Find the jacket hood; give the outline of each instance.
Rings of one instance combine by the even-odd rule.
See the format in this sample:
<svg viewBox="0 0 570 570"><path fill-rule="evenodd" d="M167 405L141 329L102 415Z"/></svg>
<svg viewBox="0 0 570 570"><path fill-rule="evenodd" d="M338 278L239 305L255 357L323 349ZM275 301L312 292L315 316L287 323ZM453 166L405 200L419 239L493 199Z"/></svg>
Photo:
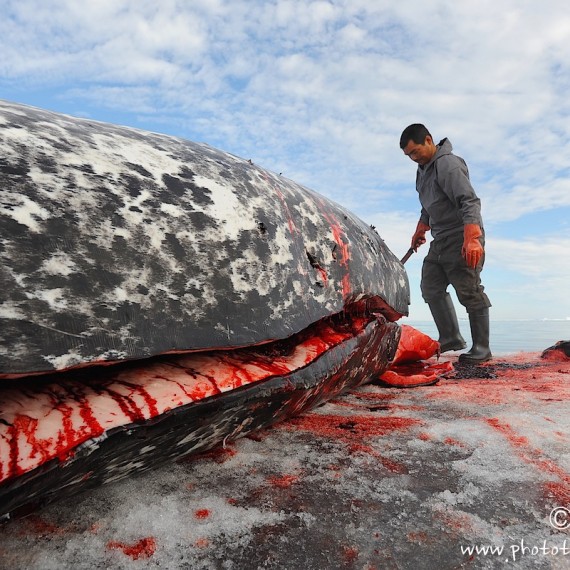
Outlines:
<svg viewBox="0 0 570 570"><path fill-rule="evenodd" d="M436 160L442 156L445 155L451 154L453 149L451 142L447 138L443 138L438 144L436 153L433 160Z"/></svg>

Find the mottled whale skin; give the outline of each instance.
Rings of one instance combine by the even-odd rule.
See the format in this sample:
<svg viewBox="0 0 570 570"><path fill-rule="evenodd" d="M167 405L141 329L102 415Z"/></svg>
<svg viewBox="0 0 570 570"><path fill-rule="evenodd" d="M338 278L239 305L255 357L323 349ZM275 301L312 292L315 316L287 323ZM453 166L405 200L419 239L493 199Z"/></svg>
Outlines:
<svg viewBox="0 0 570 570"><path fill-rule="evenodd" d="M165 353L252 345L287 337L363 299L379 300L390 322L408 313L409 291L405 270L375 231L344 208L314 192L245 160L207 146L172 137L63 115L0 100L0 243L2 303L0 309L0 378L65 369L90 363L138 359Z"/></svg>
<svg viewBox="0 0 570 570"><path fill-rule="evenodd" d="M396 353L401 330L396 321L409 310L409 286L404 268L373 229L333 201L242 159L206 146L166 136L71 117L0 101L0 295L0 521L26 514L42 505L222 444L311 408L383 373Z"/></svg>

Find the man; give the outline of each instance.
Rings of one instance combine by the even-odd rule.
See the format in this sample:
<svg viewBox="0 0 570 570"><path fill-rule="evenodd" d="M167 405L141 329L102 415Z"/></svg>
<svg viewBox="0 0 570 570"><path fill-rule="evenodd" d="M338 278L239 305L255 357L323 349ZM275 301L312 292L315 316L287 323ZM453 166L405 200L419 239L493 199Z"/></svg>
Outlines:
<svg viewBox="0 0 570 570"><path fill-rule="evenodd" d="M480 276L484 261L484 232L481 215L480 202L470 182L467 165L464 160L452 153L452 145L446 138L436 145L426 127L421 124L412 124L403 131L400 140L400 147L408 157L418 164L416 186L422 208L420 217L410 246L415 250L426 242L425 233L430 230L433 238L422 268L421 289L422 295L429 307L439 332L440 351L461 350L467 346L460 332L455 309L447 288L450 284L455 288L458 299L468 312L473 345L471 349L459 357L459 361L474 363L487 361L492 357L489 345L489 308L491 304L481 283Z"/></svg>

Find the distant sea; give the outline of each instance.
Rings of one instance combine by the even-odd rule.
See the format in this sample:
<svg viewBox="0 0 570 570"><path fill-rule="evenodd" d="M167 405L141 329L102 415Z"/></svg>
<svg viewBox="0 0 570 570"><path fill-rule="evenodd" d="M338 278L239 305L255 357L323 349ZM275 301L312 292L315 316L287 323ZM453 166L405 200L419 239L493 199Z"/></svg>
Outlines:
<svg viewBox="0 0 570 570"><path fill-rule="evenodd" d="M522 320L518 321L490 321L490 341L492 353L497 356L519 352L534 352L541 351L553 345L560 340L570 340L570 320ZM402 319L399 324L408 324L437 340L438 336L437 329L432 321L423 321L408 319ZM461 332L468 344L467 348L471 348L471 339L468 319L460 319L459 323Z"/></svg>

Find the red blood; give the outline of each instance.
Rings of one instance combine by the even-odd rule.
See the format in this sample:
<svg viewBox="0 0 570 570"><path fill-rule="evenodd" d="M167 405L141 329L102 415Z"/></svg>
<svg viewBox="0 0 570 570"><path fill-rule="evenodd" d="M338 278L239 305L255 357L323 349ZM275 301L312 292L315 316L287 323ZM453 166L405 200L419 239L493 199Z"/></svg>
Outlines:
<svg viewBox="0 0 570 570"><path fill-rule="evenodd" d="M351 274L347 273L343 276L342 281L343 297L345 298L349 296L351 292L351 288L350 275Z"/></svg>
<svg viewBox="0 0 570 570"><path fill-rule="evenodd" d="M152 537L146 537L131 545L115 541L112 541L107 544L107 548L112 549L117 549L122 550L124 554L130 557L134 560L137 560L143 558L149 558L156 552L156 540Z"/></svg>
<svg viewBox="0 0 570 570"><path fill-rule="evenodd" d="M343 557L346 564L353 564L358 559L359 555L357 548L348 546L343 546Z"/></svg>
<svg viewBox="0 0 570 570"><path fill-rule="evenodd" d="M283 428L294 427L315 433L322 436L350 443L357 439L382 435L386 435L394 431L407 429L421 423L420 420L397 416L379 417L375 415L352 415L346 416L336 415L314 414L293 418L284 424Z"/></svg>
<svg viewBox="0 0 570 570"><path fill-rule="evenodd" d="M133 392L140 394L146 402L150 416L151 417L158 415L157 402L143 387L136 384L130 383L123 380L122 383L123 385L127 386L133 390Z"/></svg>
<svg viewBox="0 0 570 570"><path fill-rule="evenodd" d="M451 445L461 447L465 447L465 444L453 438L449 437L448 437L444 439L444 443L448 445Z"/></svg>
<svg viewBox="0 0 570 570"><path fill-rule="evenodd" d="M534 448L530 445L527 438L520 436L507 424L501 422L495 418L489 418L487 423L502 433L513 446L519 450L519 456L526 462L533 465L541 471L555 475L559 480L545 483L544 486L547 494L552 496L559 501L561 505L567 505L570 501L570 474L549 459L543 458L543 453L540 449Z"/></svg>
<svg viewBox="0 0 570 570"><path fill-rule="evenodd" d="M116 391L111 389L110 387L106 387L105 391L114 399L119 406L124 415L132 422L141 421L145 419L144 415L141 409L131 400L129 396L125 396Z"/></svg>
<svg viewBox="0 0 570 570"><path fill-rule="evenodd" d="M10 445L10 459L8 471L8 477L12 477L20 475L25 471L20 468L18 462L20 455L20 449L19 442L20 438L32 447L31 456L34 457L38 453L42 458L42 462L46 461L51 458L49 450L52 444L52 439L42 440L36 438L38 420L23 414L17 415L12 424L7 429Z"/></svg>
<svg viewBox="0 0 570 570"><path fill-rule="evenodd" d="M317 267L317 270L321 276L324 285L327 286L328 284L328 277L327 273L323 268L319 267Z"/></svg>
<svg viewBox="0 0 570 570"><path fill-rule="evenodd" d="M195 511L194 516L198 519L205 519L209 517L211 513L210 510L206 509L200 509Z"/></svg>
<svg viewBox="0 0 570 570"><path fill-rule="evenodd" d="M421 544L425 544L433 541L430 540L430 539L428 534L424 531L419 531L415 532L409 532L407 535L408 541L413 542Z"/></svg>
<svg viewBox="0 0 570 570"><path fill-rule="evenodd" d="M273 486L281 488L289 488L291 485L299 480L299 477L295 475L284 475L280 477L269 477L269 481Z"/></svg>
<svg viewBox="0 0 570 570"><path fill-rule="evenodd" d="M528 447L529 442L527 438L522 436L517 435L515 431L508 424L502 423L499 419L495 418L486 419L487 423L500 432L505 435L508 440L513 446L518 447Z"/></svg>
<svg viewBox="0 0 570 570"><path fill-rule="evenodd" d="M57 403L53 397L52 398L53 405L62 415L62 427L59 431L57 439L56 447L59 451L57 456L60 461L63 461L73 454L70 452L70 444L73 445L75 437L75 432L71 418L73 411L70 406L62 403Z"/></svg>
<svg viewBox="0 0 570 570"><path fill-rule="evenodd" d="M566 481L560 482L549 482L544 484L545 494L553 498L557 506L570 505L570 480L566 477Z"/></svg>
<svg viewBox="0 0 570 570"><path fill-rule="evenodd" d="M440 509L434 513L434 518L439 520L445 524L447 528L451 531L453 535L470 535L473 531L473 522L471 517L465 513L464 513L450 509Z"/></svg>
<svg viewBox="0 0 570 570"><path fill-rule="evenodd" d="M58 535L65 534L67 531L63 528L57 526L52 523L46 521L42 518L36 515L31 515L25 519L25 524L22 530L22 534L26 534L34 533L41 536L52 535Z"/></svg>
<svg viewBox="0 0 570 570"><path fill-rule="evenodd" d="M94 416L91 408L86 400L80 398L79 402L80 408L80 413L81 417L85 423L86 427L85 431L89 433L89 437L96 437L102 434L104 430L101 425L97 421Z"/></svg>
<svg viewBox="0 0 570 570"><path fill-rule="evenodd" d="M200 400L215 394L220 394L221 392L218 386L213 378L202 375L191 369L188 369L184 372L189 376L197 380L202 379L206 382L198 382L192 386L192 390L185 390L185 393L194 401Z"/></svg>
<svg viewBox="0 0 570 570"><path fill-rule="evenodd" d="M277 186L273 185L266 174L263 172L263 178L272 186L275 191L281 202L288 220L288 225L290 233L294 235L297 233L297 229L287 203L282 193Z"/></svg>
<svg viewBox="0 0 570 570"><path fill-rule="evenodd" d="M374 437L387 435L395 431L404 430L421 423L418 419L393 416L386 417L355 415L344 416L336 415L311 414L309 415L296 417L283 424L283 429L302 429L333 440L344 442L352 453L364 453L372 456L379 460L385 468L396 473L406 473L406 467L382 456L371 447L364 442L366 437Z"/></svg>
<svg viewBox="0 0 570 570"><path fill-rule="evenodd" d="M322 211L321 213L329 223L335 241L340 251L340 260L337 252L335 256L335 260L338 260L340 266L344 268L345 272L342 278L343 297L346 299L350 294L352 289L350 280L349 265L350 256L349 241L342 227L339 222L333 214L329 212Z"/></svg>
<svg viewBox="0 0 570 570"><path fill-rule="evenodd" d="M384 468L393 473L402 474L408 474L408 470L406 466L402 464L382 456L376 452L372 450L368 451L372 455L376 456L379 461L380 461Z"/></svg>
<svg viewBox="0 0 570 570"><path fill-rule="evenodd" d="M62 462L74 454L75 447L86 440L99 435L104 431L94 418L88 405L82 400L78 400L80 415L86 424L79 430L75 429L71 419L73 408L69 405L58 403L54 400L54 408L62 414L61 428L56 434L55 444L53 438L39 439L36 436L38 430L39 420L25 415L17 415L12 424L7 430L10 443L10 460L6 477L8 478L20 475L24 472L18 465L18 461L21 456L20 447L20 440L25 441L31 448L30 457L42 456L42 464L55 456ZM0 470L0 476L5 475ZM55 453L51 450L55 447Z"/></svg>

